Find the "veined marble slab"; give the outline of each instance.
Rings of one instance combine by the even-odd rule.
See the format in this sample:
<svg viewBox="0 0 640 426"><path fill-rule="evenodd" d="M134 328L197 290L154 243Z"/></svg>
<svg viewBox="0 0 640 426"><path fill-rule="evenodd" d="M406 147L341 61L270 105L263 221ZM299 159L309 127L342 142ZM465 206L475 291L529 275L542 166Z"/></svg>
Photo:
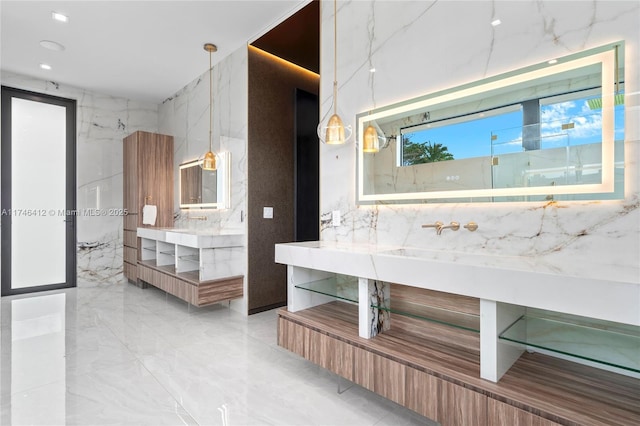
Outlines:
<svg viewBox="0 0 640 426"><path fill-rule="evenodd" d="M635 325L640 325L640 281L616 281L603 276L588 278L559 274L555 271L545 271L534 258L519 256L501 256L387 246L316 241L312 242L279 244L275 245L275 261L282 264L396 283L518 305L538 308Z"/></svg>

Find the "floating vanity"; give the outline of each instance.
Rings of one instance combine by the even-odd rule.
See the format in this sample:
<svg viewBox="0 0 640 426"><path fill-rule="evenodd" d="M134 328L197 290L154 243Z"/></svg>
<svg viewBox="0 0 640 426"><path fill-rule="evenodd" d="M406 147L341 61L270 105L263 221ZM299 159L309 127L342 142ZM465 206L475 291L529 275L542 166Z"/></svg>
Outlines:
<svg viewBox="0 0 640 426"><path fill-rule="evenodd" d="M323 242L276 244L275 261L288 265L288 307L279 311L278 344L313 362L444 425L473 424L551 425L556 424L640 424L640 283L610 280L605 275L587 278L559 275L530 258L494 256L399 247L389 247Z"/></svg>
<svg viewBox="0 0 640 426"><path fill-rule="evenodd" d="M244 235L237 233L215 233L211 231L168 228L137 228L137 235L140 239L141 249L138 265L138 278L142 281L157 287L198 307L243 297L243 284L242 265L244 249Z"/></svg>

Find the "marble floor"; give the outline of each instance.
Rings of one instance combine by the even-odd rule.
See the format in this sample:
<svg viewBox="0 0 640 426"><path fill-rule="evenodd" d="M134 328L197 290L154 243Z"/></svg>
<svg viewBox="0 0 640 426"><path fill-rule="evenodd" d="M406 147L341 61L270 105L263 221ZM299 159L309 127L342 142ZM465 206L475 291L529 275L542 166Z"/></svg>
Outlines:
<svg viewBox="0 0 640 426"><path fill-rule="evenodd" d="M221 305L197 309L154 288L142 290L122 280L114 284L81 283L75 289L1 298L0 425L100 425L104 424L165 425L421 425L434 423L357 385L339 394L337 376L277 346L276 341L276 311L270 311L248 317L236 313ZM347 387L351 384L342 380L341 387Z"/></svg>

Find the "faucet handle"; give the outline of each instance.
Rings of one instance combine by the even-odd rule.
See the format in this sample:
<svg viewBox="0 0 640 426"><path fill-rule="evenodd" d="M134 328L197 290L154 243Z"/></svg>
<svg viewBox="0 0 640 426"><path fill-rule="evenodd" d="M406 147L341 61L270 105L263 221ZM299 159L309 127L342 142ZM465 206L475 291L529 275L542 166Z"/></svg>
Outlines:
<svg viewBox="0 0 640 426"><path fill-rule="evenodd" d="M467 229L472 232L476 231L478 228L478 224L472 221L465 225L464 224L464 228Z"/></svg>

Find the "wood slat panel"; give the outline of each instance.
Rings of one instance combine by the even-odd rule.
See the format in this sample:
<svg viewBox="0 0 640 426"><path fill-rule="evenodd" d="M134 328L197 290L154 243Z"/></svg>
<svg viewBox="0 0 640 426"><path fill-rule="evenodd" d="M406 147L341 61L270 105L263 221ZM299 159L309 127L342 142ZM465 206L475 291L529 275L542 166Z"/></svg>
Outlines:
<svg viewBox="0 0 640 426"><path fill-rule="evenodd" d="M236 276L217 280L201 282L186 281L182 278L183 274L177 274L173 265L156 266L154 259L147 261L138 261L139 269L144 268L143 272L139 272L138 276L142 280L175 296L182 299L195 306L200 307L224 301L241 298L243 294L243 288L244 276ZM139 274L144 274L144 278Z"/></svg>
<svg viewBox="0 0 640 426"><path fill-rule="evenodd" d="M137 211L141 213L147 197L151 197L146 203L156 205L157 209L156 227L168 227L173 225L173 205L174 201L173 192L173 136L142 132L136 132L138 138L137 167ZM147 226L141 224L141 219L138 226Z"/></svg>
<svg viewBox="0 0 640 426"><path fill-rule="evenodd" d="M437 411L438 415L436 420L444 426L463 426L468 425L481 426L487 424L487 397L479 393L446 381L439 381L440 392L439 405Z"/></svg>
<svg viewBox="0 0 640 426"><path fill-rule="evenodd" d="M124 226L124 230L137 232L135 231L137 231L139 215L134 213L129 213L123 217Z"/></svg>
<svg viewBox="0 0 640 426"><path fill-rule="evenodd" d="M123 237L124 246L132 247L137 249L138 245L137 238L137 231L127 230L125 228L124 232Z"/></svg>
<svg viewBox="0 0 640 426"><path fill-rule="evenodd" d="M123 139L123 169L124 173L123 180L123 208L127 209L129 214L138 214L138 205L137 201L138 197L137 190L137 174L136 172L138 161L137 153L138 149L138 140L137 133L134 133ZM125 229L135 229L135 227L127 226L126 215L125 217Z"/></svg>
<svg viewBox="0 0 640 426"><path fill-rule="evenodd" d="M124 246L123 251L123 257L125 262L128 262L132 264L136 264L138 259L138 250L135 248Z"/></svg>
<svg viewBox="0 0 640 426"><path fill-rule="evenodd" d="M375 382L374 359L375 354L369 351L356 347L354 350L354 364L353 381L357 384L371 391L375 391Z"/></svg>
<svg viewBox="0 0 640 426"><path fill-rule="evenodd" d="M123 271L124 275L128 280L133 281L137 281L138 278L137 273L137 265L125 261L124 263L123 261Z"/></svg>
<svg viewBox="0 0 640 426"><path fill-rule="evenodd" d="M279 316L278 325L278 345L306 359L309 359L308 351L309 345L309 336L310 330L307 328L280 317Z"/></svg>
<svg viewBox="0 0 640 426"><path fill-rule="evenodd" d="M405 365L378 355L374 355L373 359L374 363L374 392L375 392L401 405L405 405L405 377L406 379Z"/></svg>
<svg viewBox="0 0 640 426"><path fill-rule="evenodd" d="M353 346L335 339L321 333L309 330L309 344L308 359L312 362L349 380L353 380Z"/></svg>
<svg viewBox="0 0 640 426"><path fill-rule="evenodd" d="M438 410L439 384L441 380L433 376L409 367L406 370L406 383L405 406L410 409L426 417L434 420L438 418Z"/></svg>
<svg viewBox="0 0 640 426"><path fill-rule="evenodd" d="M405 302L410 302L423 305L438 307L444 309L476 315L480 315L480 307L478 298L471 297L431 290L397 284L393 283L391 287L390 295L392 306L394 301Z"/></svg>
<svg viewBox="0 0 640 426"><path fill-rule="evenodd" d="M243 277L238 278L234 278L222 280L218 280L214 282L202 283L197 286L197 294L198 296L196 306L205 306L214 303L243 297Z"/></svg>
<svg viewBox="0 0 640 426"><path fill-rule="evenodd" d="M354 381L372 391L374 384L370 366L373 361L372 353L385 357L464 389L494 399L552 422L568 425L633 425L640 424L640 380L536 353L525 353L503 377L497 384L480 379L479 365L480 361L477 349L445 344L430 338L429 334L405 327L399 330L392 325L399 322L394 314L391 329L371 339L363 339L358 336L357 307L346 303L333 302L295 313L280 309L279 315L301 325L354 345ZM451 404L465 405L451 396ZM458 335L462 330L451 329L452 335Z"/></svg>
<svg viewBox="0 0 640 426"><path fill-rule="evenodd" d="M490 398L487 405L487 425L492 426L506 425L513 426L556 426L559 424L504 403L495 400Z"/></svg>

